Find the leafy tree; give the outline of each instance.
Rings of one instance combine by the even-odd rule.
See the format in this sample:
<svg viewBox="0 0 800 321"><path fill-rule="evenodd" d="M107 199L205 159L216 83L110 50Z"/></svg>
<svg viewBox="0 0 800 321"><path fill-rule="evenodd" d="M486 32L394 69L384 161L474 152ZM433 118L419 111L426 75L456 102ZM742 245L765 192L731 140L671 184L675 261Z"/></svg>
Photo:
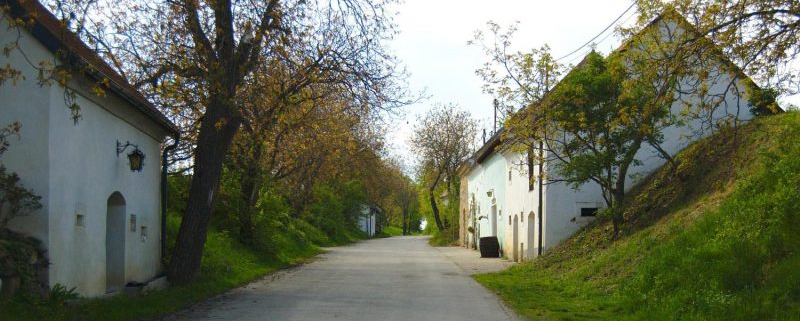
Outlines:
<svg viewBox="0 0 800 321"><path fill-rule="evenodd" d="M437 105L427 113L414 127L414 132L411 140L412 150L418 154L421 160L420 168L423 175L423 180L427 186L429 202L436 225L441 233L445 228L440 217L440 212L436 202L435 191L440 182L444 182L449 195L456 195L451 191L452 183L457 180L456 171L457 167L471 155L477 124L468 112L461 110L454 104Z"/></svg>
<svg viewBox="0 0 800 321"><path fill-rule="evenodd" d="M763 87L780 95L790 95L798 92L798 83L796 66L792 62L796 60L800 54L797 36L800 31L800 3L793 0L760 0L752 1L736 0L732 1L720 0L677 0L673 1L655 0L638 0L640 12L639 29L656 16L672 10L684 17L691 23L693 32L686 36L675 49L682 51L716 53L728 58ZM775 109L774 100L767 104ZM759 87L751 86L750 90L758 91Z"/></svg>
<svg viewBox="0 0 800 321"><path fill-rule="evenodd" d="M515 151L529 153L528 163L553 164L555 172L548 176L540 165L538 175L528 175L533 179L540 177L550 183L563 181L575 188L590 180L601 186L606 203L611 209L616 235L622 222L620 214L613 211L614 205L624 199L626 178L631 167L641 164L636 154L646 145L656 156L665 159L674 170L678 164L662 146L665 128L679 125L692 130L695 136L703 136L721 126L738 126L741 113L769 110L775 96L773 92L750 90L757 87L734 65L729 63L713 45L697 37L689 23L673 11L664 11L659 21L624 31L629 39L605 60L597 53L591 53L554 88L549 80L559 76L562 67L544 50L531 53L506 54L512 32L500 35L497 27L492 28L496 40L494 46L484 46L490 61L479 73L493 94L502 101L512 101L525 107L506 120L504 138ZM750 102L759 101L752 110L747 110L742 87L750 91ZM694 40L697 46L686 46Z"/></svg>
<svg viewBox="0 0 800 321"><path fill-rule="evenodd" d="M672 112L672 105L678 98L673 93L677 85L677 76L663 76L659 67L648 67L633 60L638 56L630 51L619 51L606 59L596 52L592 52L560 81L558 85L539 102L519 112L507 122L510 137L517 143L528 141L529 162L542 162L553 168L554 172L548 175L542 171L542 165L537 176L549 183L563 182L576 189L588 182L597 183L601 188L606 205L610 208L615 237L623 221L622 215L613 208L625 199L626 181L632 167L642 163L636 156L644 146L651 146L658 156L665 158L676 166L671 156L661 145L664 140L663 130L681 121Z"/></svg>
<svg viewBox="0 0 800 321"><path fill-rule="evenodd" d="M7 225L12 218L23 215L30 211L38 209L42 206L40 202L41 197L36 195L30 190L26 189L21 185L19 176L15 173L9 173L5 167L0 162L0 230L6 229ZM19 138L19 134L21 127L21 123L15 122L4 127L0 128L0 156L8 150L10 144L9 140L13 137Z"/></svg>
<svg viewBox="0 0 800 321"><path fill-rule="evenodd" d="M394 199L401 211L402 222L401 224L403 235L409 235L412 231L411 224L413 213L416 212L416 206L418 206L417 193L413 181L406 177L402 177L402 184L398 190L397 188Z"/></svg>
<svg viewBox="0 0 800 321"><path fill-rule="evenodd" d="M617 61L611 60L607 61L600 55L593 52L564 78L542 105L534 108L539 109L537 124L547 128L542 137L558 177L547 178L553 181L563 181L577 189L585 183L591 181L597 183L602 189L604 198L609 208L622 201L625 195L625 183L630 167L640 163L636 155L647 139L655 121L670 110L661 106L642 105L637 93L623 94L623 84L627 76L626 68ZM612 217L616 235L622 220L621 213L613 212Z"/></svg>
<svg viewBox="0 0 800 321"><path fill-rule="evenodd" d="M35 290L35 286L41 286L37 279L37 272L48 265L43 248L39 240L11 231L6 227L13 218L27 214L42 207L40 202L41 198L31 190L27 189L21 184L19 176L15 173L9 172L0 162L0 280L2 284L0 291L0 298L8 298L14 296L21 286L27 286L31 291ZM0 129L0 156L7 151L10 144L9 140L15 136L19 138L20 124L16 122Z"/></svg>
<svg viewBox="0 0 800 321"><path fill-rule="evenodd" d="M487 39L486 33L482 30L476 30L472 39L467 43L479 47L487 58L482 67L474 71L484 82L482 89L484 93L491 95L495 98L496 107L501 113L500 118L501 122L509 121L511 114L541 100L545 94L549 91L561 76L564 66L558 63L551 54L549 46L545 45L538 49L532 49L526 52L520 51L512 52L512 39L517 29L516 24L510 26L504 32L499 24L489 21L487 27L491 37Z"/></svg>
<svg viewBox="0 0 800 321"><path fill-rule="evenodd" d="M385 8L393 1L356 0L352 1L241 1L237 0L215 1L100 1L62 0L57 8L67 17L75 17L73 27L100 51L108 55L113 65L174 116L183 127L186 140L182 155L183 161L191 163L192 180L188 201L167 273L173 283L189 282L197 277L206 234L217 195L224 162L237 135L244 124L261 119L250 117L246 100L253 98L252 93L265 86L279 86L289 80L267 83L258 77L276 70L312 83L327 81L318 71L338 74L348 81L339 88L357 98L353 106L371 109L389 108L399 102L392 57L382 48L382 42L393 34L393 26ZM285 93L289 99L302 90L268 90L273 93ZM269 114L274 105L266 104L263 113ZM301 73L306 66L318 72Z"/></svg>

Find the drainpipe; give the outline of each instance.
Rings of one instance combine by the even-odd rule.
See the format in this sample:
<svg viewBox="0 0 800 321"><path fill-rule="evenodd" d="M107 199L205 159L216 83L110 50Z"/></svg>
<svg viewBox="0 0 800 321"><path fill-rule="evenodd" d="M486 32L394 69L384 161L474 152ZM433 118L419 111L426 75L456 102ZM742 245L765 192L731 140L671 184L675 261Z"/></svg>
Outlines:
<svg viewBox="0 0 800 321"><path fill-rule="evenodd" d="M161 244L160 242L161 250L161 258L162 262L166 259L167 227L167 179L168 165L167 160L169 152L177 148L180 141L180 133L176 133L174 137L174 143L168 146L163 150L162 155L161 187Z"/></svg>
<svg viewBox="0 0 800 321"><path fill-rule="evenodd" d="M538 244L539 244L537 256L541 256L543 252L543 248L542 244L543 240L543 201L543 167L544 163L543 154L543 143L541 140L539 143L539 160L538 195L538 221L539 225L538 232Z"/></svg>

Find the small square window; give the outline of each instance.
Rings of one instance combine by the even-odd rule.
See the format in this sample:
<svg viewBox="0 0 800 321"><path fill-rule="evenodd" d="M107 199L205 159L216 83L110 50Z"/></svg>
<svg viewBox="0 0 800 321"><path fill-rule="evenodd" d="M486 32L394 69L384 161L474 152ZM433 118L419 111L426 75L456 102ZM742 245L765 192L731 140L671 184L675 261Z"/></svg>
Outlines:
<svg viewBox="0 0 800 321"><path fill-rule="evenodd" d="M146 226L142 226L141 229L141 240L142 242L146 242L147 240L147 236L148 236L147 232L147 228Z"/></svg>
<svg viewBox="0 0 800 321"><path fill-rule="evenodd" d="M137 218L135 214L131 214L130 217L130 232L136 232L137 224Z"/></svg>
<svg viewBox="0 0 800 321"><path fill-rule="evenodd" d="M598 208L581 208L581 217L595 217L598 211Z"/></svg>
<svg viewBox="0 0 800 321"><path fill-rule="evenodd" d="M76 226L80 227L84 227L85 225L85 216L81 214L76 214Z"/></svg>

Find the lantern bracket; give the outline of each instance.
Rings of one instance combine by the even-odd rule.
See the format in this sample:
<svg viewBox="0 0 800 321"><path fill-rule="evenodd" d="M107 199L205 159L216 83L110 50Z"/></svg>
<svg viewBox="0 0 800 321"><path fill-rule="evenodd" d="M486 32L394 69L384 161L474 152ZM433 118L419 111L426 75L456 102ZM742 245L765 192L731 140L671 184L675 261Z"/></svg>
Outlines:
<svg viewBox="0 0 800 321"><path fill-rule="evenodd" d="M139 150L138 145L134 144L133 144L128 141L127 140L125 144L122 144L118 139L116 142L117 150L116 148L117 156L122 153L129 147L133 147L135 151L136 150Z"/></svg>
<svg viewBox="0 0 800 321"><path fill-rule="evenodd" d="M135 172L142 170L145 157L144 153L139 149L138 145L133 144L128 141L124 144L117 140L116 152L118 157L122 153L129 147L133 147L133 151L128 154L128 159L130 164L131 170Z"/></svg>

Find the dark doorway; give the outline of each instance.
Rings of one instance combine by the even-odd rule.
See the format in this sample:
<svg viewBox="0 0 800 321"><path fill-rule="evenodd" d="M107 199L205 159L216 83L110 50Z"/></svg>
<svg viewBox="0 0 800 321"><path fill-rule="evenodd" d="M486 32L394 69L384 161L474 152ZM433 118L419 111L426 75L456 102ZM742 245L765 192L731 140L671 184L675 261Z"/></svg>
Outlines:
<svg viewBox="0 0 800 321"><path fill-rule="evenodd" d="M125 226L126 206L124 198L120 192L114 192L107 200L106 242L106 292L113 292L121 290L125 284Z"/></svg>

